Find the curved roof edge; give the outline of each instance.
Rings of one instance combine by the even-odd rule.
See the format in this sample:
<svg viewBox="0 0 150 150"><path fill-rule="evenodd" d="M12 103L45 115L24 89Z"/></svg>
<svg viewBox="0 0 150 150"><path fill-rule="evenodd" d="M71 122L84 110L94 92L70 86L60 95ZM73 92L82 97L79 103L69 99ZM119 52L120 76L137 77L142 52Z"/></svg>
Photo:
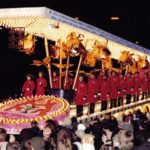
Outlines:
<svg viewBox="0 0 150 150"><path fill-rule="evenodd" d="M118 43L126 46L136 50L140 51L149 55L150 54L150 50L138 45L128 41L122 38L112 34L99 28L95 27L91 25L78 20L72 18L68 16L53 10L49 9L47 9L49 14L48 13L48 17L52 18L52 19L60 21L67 24L84 30L90 32L99 36L101 36L109 40L111 40Z"/></svg>

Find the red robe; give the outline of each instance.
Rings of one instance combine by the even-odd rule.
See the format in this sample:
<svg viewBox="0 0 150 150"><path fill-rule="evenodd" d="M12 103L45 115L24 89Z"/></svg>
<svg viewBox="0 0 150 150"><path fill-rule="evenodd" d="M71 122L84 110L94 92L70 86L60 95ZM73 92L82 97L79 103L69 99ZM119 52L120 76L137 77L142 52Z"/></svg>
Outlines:
<svg viewBox="0 0 150 150"><path fill-rule="evenodd" d="M98 83L97 79L94 79L90 78L89 77L87 86L88 90L87 92L88 94L88 102L93 103L97 102L98 98L97 99L98 87Z"/></svg>
<svg viewBox="0 0 150 150"><path fill-rule="evenodd" d="M133 94L135 93L133 92L134 90L134 81L132 77L126 77L126 94L132 95Z"/></svg>
<svg viewBox="0 0 150 150"><path fill-rule="evenodd" d="M104 75L99 75L98 78L98 88L100 89L102 84L103 76Z"/></svg>
<svg viewBox="0 0 150 150"><path fill-rule="evenodd" d="M150 75L149 73L148 84L148 91L150 91Z"/></svg>
<svg viewBox="0 0 150 150"><path fill-rule="evenodd" d="M116 99L118 96L118 92L119 78L116 76L112 76L109 78L110 88L110 92L111 90L110 95L110 99Z"/></svg>
<svg viewBox="0 0 150 150"><path fill-rule="evenodd" d="M53 89L59 89L59 76L54 76L52 79L52 85Z"/></svg>
<svg viewBox="0 0 150 150"><path fill-rule="evenodd" d="M30 97L33 95L33 92L35 88L35 84L34 81L30 80L26 80L23 85L22 89L22 93L24 93L24 96L27 97L27 96Z"/></svg>
<svg viewBox="0 0 150 150"><path fill-rule="evenodd" d="M142 92L147 92L149 88L149 82L147 81L149 81L148 78L149 77L143 77L141 86Z"/></svg>
<svg viewBox="0 0 150 150"><path fill-rule="evenodd" d="M47 82L45 78L43 77L39 78L38 77L36 84L36 93L37 97L39 95L44 95L45 93L45 89L47 86Z"/></svg>
<svg viewBox="0 0 150 150"><path fill-rule="evenodd" d="M107 97L108 99L107 95L109 94L110 90L110 84L108 79L106 79L104 80L103 78L102 82L101 86L102 85L100 89L101 95L100 99L101 97L101 101L107 101Z"/></svg>
<svg viewBox="0 0 150 150"><path fill-rule="evenodd" d="M133 94L135 95L139 94L140 90L139 88L141 88L141 78L139 76L135 76L133 77L134 83L134 89Z"/></svg>
<svg viewBox="0 0 150 150"><path fill-rule="evenodd" d="M119 82L118 87L119 91L118 92L118 97L122 97L126 95L126 80L123 76L123 78L119 78Z"/></svg>
<svg viewBox="0 0 150 150"><path fill-rule="evenodd" d="M68 77L66 84L64 87L64 89L68 90L71 89L73 83L73 79ZM64 82L64 81L63 80L63 82Z"/></svg>
<svg viewBox="0 0 150 150"><path fill-rule="evenodd" d="M84 99L85 96L87 96L87 86L85 82L83 80L82 82L78 81L76 85L76 90L77 88L75 99L75 104L78 105L84 105L85 104L87 100Z"/></svg>

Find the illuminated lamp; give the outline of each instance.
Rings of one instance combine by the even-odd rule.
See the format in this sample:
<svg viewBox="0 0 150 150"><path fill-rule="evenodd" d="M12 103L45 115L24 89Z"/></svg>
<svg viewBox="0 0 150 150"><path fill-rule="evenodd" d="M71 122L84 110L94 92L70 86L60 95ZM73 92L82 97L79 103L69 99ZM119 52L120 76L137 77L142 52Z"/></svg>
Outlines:
<svg viewBox="0 0 150 150"><path fill-rule="evenodd" d="M119 17L117 16L112 16L110 19L114 21L115 20L119 20Z"/></svg>

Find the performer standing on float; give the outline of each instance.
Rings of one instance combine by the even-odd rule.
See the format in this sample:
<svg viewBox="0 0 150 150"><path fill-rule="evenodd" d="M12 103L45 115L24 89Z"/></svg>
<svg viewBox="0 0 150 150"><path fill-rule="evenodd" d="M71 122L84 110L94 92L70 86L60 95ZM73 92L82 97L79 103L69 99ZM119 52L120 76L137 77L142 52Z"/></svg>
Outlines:
<svg viewBox="0 0 150 150"><path fill-rule="evenodd" d="M32 75L31 74L27 74L26 77L27 78L23 85L22 90L22 92L25 97L29 97L33 96L33 92L35 88L35 84L33 80L32 79Z"/></svg>
<svg viewBox="0 0 150 150"><path fill-rule="evenodd" d="M120 73L119 76L119 83L118 90L119 88L118 93L118 104L116 105L120 106L123 105L123 101L124 97L126 94L126 80L122 73Z"/></svg>
<svg viewBox="0 0 150 150"><path fill-rule="evenodd" d="M102 81L100 91L101 106L101 111L108 109L107 108L108 103L108 99L110 91L110 84L107 76L105 75L104 74Z"/></svg>
<svg viewBox="0 0 150 150"><path fill-rule="evenodd" d="M63 85L65 86L63 86L65 90L70 90L73 84L73 79L72 78L68 76L66 83L66 85L64 85L64 79L63 81Z"/></svg>
<svg viewBox="0 0 150 150"><path fill-rule="evenodd" d="M150 97L150 72L149 70L148 77L148 97Z"/></svg>
<svg viewBox="0 0 150 150"><path fill-rule="evenodd" d="M142 81L141 87L142 93L142 101L145 97L147 100L148 96L148 89L149 87L148 83L149 85L148 79L148 75L149 74L145 73L143 78Z"/></svg>
<svg viewBox="0 0 150 150"><path fill-rule="evenodd" d="M113 108L117 106L118 91L119 80L117 76L115 71L112 71L110 78L109 76L110 89L111 93L110 91L110 98L111 106L109 107Z"/></svg>
<svg viewBox="0 0 150 150"><path fill-rule="evenodd" d="M104 74L103 70L102 72L101 70L98 76L98 86L100 87L98 87L100 90L102 82Z"/></svg>
<svg viewBox="0 0 150 150"><path fill-rule="evenodd" d="M45 95L45 89L47 86L47 81L46 80L43 76L43 72L41 70L38 75L39 76L36 83L36 94L37 96L41 95Z"/></svg>
<svg viewBox="0 0 150 150"><path fill-rule="evenodd" d="M90 109L89 111L90 115L92 113L94 113L95 108L95 104L98 100L98 94L97 96L98 92L98 81L95 76L94 74L91 74L89 78L88 79L87 87L88 91L87 89L88 97L88 101L90 106L89 109Z"/></svg>
<svg viewBox="0 0 150 150"><path fill-rule="evenodd" d="M133 74L129 72L128 71L126 78L126 95L127 93L126 98L126 104L130 104L131 102L131 98L134 92L133 93L134 89L134 81L131 75Z"/></svg>
<svg viewBox="0 0 150 150"><path fill-rule="evenodd" d="M79 76L79 78L77 82L75 88L75 93L76 91L75 95L76 93L75 99L75 103L77 108L76 109L77 118L78 117L79 117L83 115L83 107L87 101L87 86L85 82L84 83L84 79L83 76Z"/></svg>
<svg viewBox="0 0 150 150"><path fill-rule="evenodd" d="M53 72L52 83L53 89L59 89L59 77L56 72Z"/></svg>
<svg viewBox="0 0 150 150"><path fill-rule="evenodd" d="M137 72L133 75L134 85L134 89L133 93L134 97L134 102L138 101L139 99L139 95L141 87L141 78L139 77L139 73Z"/></svg>

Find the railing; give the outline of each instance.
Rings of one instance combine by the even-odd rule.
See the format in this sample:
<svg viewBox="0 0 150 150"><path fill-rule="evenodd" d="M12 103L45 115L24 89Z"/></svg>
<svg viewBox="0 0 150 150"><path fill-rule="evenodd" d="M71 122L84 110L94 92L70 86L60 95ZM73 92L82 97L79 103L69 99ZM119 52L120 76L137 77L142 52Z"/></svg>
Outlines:
<svg viewBox="0 0 150 150"><path fill-rule="evenodd" d="M138 100L140 101L133 102L133 99L130 104L125 104L126 103L125 100L123 105L115 108L110 109L108 106L107 110L101 111L101 101L98 101L95 105L95 112L92 114L88 114L89 108L89 104L86 104L83 109L83 116L79 117L78 116L78 121L82 120L91 119L97 117L103 117L106 113L110 113L116 117L120 116L124 114L128 114L129 112L133 112L133 111L143 107L144 106L148 106L150 109L150 96L149 98L142 100ZM70 114L71 118L73 116L76 116L76 105L71 105ZM108 103L110 103L109 101Z"/></svg>

